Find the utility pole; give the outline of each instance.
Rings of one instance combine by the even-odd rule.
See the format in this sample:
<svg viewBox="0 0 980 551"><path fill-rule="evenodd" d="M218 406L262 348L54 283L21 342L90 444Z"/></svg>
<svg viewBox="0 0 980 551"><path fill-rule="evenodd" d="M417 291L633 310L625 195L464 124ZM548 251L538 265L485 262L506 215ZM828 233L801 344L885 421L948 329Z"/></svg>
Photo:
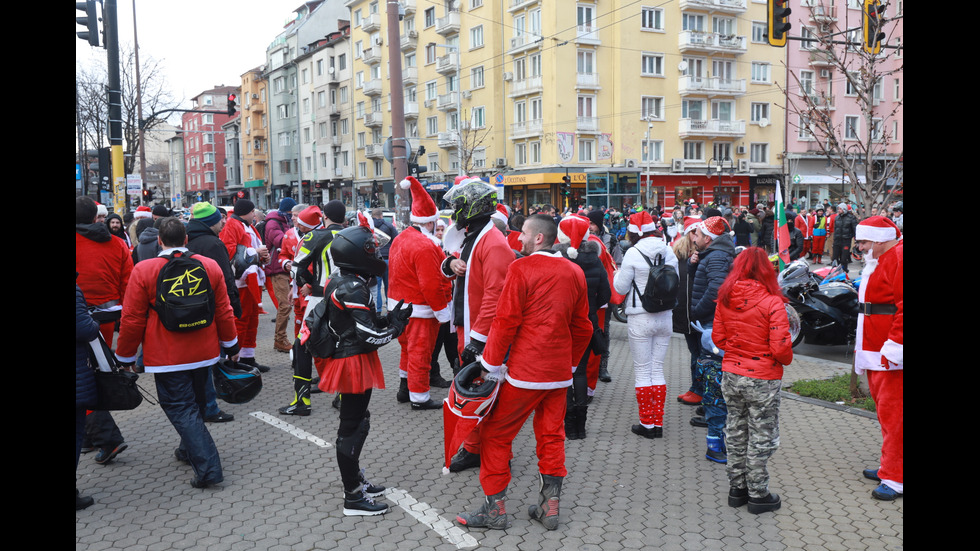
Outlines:
<svg viewBox="0 0 980 551"><path fill-rule="evenodd" d="M391 73L389 80L391 102L392 134L391 138L394 191L396 198L396 219L405 226L410 225L410 191L401 188L399 183L408 176L408 160L409 154L405 132L404 103L404 92L402 74L402 58L400 42L400 4L395 0L387 0L387 13L388 66Z"/></svg>
<svg viewBox="0 0 980 551"><path fill-rule="evenodd" d="M126 211L127 202L126 197L123 144L120 68L117 11L116 0L105 0L104 7L104 27L105 45L107 52L109 140L112 164L112 183L114 194L114 205L115 211L121 213Z"/></svg>

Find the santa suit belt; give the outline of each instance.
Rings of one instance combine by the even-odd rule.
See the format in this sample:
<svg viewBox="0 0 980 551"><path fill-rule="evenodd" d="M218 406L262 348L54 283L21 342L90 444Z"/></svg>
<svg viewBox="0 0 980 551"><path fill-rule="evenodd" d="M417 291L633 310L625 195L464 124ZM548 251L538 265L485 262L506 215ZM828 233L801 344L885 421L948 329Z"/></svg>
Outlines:
<svg viewBox="0 0 980 551"><path fill-rule="evenodd" d="M866 315L892 315L898 312L896 305L892 304L859 303L859 313Z"/></svg>

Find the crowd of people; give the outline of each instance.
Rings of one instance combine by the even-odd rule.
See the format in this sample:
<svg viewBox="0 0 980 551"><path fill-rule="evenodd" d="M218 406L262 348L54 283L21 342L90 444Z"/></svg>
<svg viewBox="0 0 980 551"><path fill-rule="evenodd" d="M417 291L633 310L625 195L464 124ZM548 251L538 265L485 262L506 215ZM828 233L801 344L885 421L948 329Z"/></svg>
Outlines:
<svg viewBox="0 0 980 551"><path fill-rule="evenodd" d="M110 346L117 330L116 356L125 367L154 374L160 403L181 439L174 456L193 467L192 487L200 488L223 482L220 460L206 423L234 420L218 407L209 369L223 357L265 373L255 359L257 321L265 291L275 307L275 351L290 354L294 392L279 414L310 416L313 392L334 393L333 406L341 411L335 451L344 489L344 515L378 515L387 511L383 486L369 482L360 466L361 450L370 431L369 404L373 390L386 388L377 348L396 340L400 343L398 402L417 412L443 409L429 389L451 385L439 372L439 359L444 353L455 375L468 366L479 367L480 390L451 386L451 397L487 405L478 416L461 416L448 438L459 445L447 466L449 473L478 468L485 500L455 520L465 527L504 529L510 524L505 504L513 439L533 413L540 490L530 516L550 530L558 528L566 439L586 439L588 409L600 381L608 382L609 326L612 305L625 306L637 407L632 433L650 440L664 437L667 393L665 360L673 332L683 334L690 357L690 387L676 399L698 408L690 424L707 428L705 459L726 466L729 481L728 504L757 514L780 508L781 498L770 490L766 463L779 445L778 415L782 370L793 358L786 310L771 262L773 213L769 206L731 208L685 202L668 213L655 208L622 213L587 207L561 215L549 207L525 216L497 203L496 188L477 178L460 177L443 198L453 213L448 225L421 184L411 176L400 184L411 196L410 225L397 231L376 212L349 212L341 201L305 206L288 197L264 217L247 198L228 209L197 202L188 221L162 207L140 207L131 224L85 196L76 199L76 468L82 451L95 450L97 463L108 463L127 447L109 412L94 411L86 349L99 333ZM874 216L858 223L849 205L845 203L787 212L792 239L803 238L790 254L820 263L825 255L847 264L854 239L877 278L862 288L863 311L858 344L881 418L884 443L880 467L863 473L881 484L872 495L879 500L902 497L902 275L901 206L896 217ZM194 332L173 331L160 320L157 276L175 256L198 260L214 293L214 323ZM77 509L93 504L76 490Z"/></svg>

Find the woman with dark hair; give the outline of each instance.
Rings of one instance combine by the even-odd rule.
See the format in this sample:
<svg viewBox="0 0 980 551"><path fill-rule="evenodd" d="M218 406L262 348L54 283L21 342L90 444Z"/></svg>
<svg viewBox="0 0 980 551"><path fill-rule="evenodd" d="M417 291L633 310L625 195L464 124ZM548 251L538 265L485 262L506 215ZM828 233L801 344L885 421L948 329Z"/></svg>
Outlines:
<svg viewBox="0 0 980 551"><path fill-rule="evenodd" d="M673 250L666 245L656 220L645 210L630 216L627 236L633 245L624 255L622 265L614 277L614 289L625 297L625 312L628 316L628 337L634 366L635 390L640 423L631 426L632 433L647 438L661 438L663 434L663 422L666 393L666 382L664 374L664 361L672 333L672 309L653 313L644 309L640 298L651 272L649 261L655 263L661 257L665 264L677 270L678 262Z"/></svg>
<svg viewBox="0 0 980 551"><path fill-rule="evenodd" d="M792 341L783 297L770 261L764 249L751 246L736 256L729 275L720 287L712 334L713 343L724 352L722 363L722 390L728 409L725 431L728 459L726 470L730 481L729 506L738 507L747 503L749 512L756 514L780 508L780 496L769 492L767 462L779 445L778 419L783 368L793 360Z"/></svg>

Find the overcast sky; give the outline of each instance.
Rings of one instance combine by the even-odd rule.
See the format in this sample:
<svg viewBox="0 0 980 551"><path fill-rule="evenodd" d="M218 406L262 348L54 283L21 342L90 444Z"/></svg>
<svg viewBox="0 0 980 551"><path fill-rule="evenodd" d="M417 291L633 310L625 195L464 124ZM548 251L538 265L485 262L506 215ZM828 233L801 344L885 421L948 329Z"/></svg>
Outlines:
<svg viewBox="0 0 980 551"><path fill-rule="evenodd" d="M300 0L117 0L120 47L134 44L134 3L141 62L151 58L161 62L174 99L183 100L182 108L190 108L190 98L217 85L240 85L242 73L265 63L265 49L293 17L295 9L304 3ZM105 49L94 47L76 37L76 63L106 62ZM83 29L76 24L76 31Z"/></svg>

